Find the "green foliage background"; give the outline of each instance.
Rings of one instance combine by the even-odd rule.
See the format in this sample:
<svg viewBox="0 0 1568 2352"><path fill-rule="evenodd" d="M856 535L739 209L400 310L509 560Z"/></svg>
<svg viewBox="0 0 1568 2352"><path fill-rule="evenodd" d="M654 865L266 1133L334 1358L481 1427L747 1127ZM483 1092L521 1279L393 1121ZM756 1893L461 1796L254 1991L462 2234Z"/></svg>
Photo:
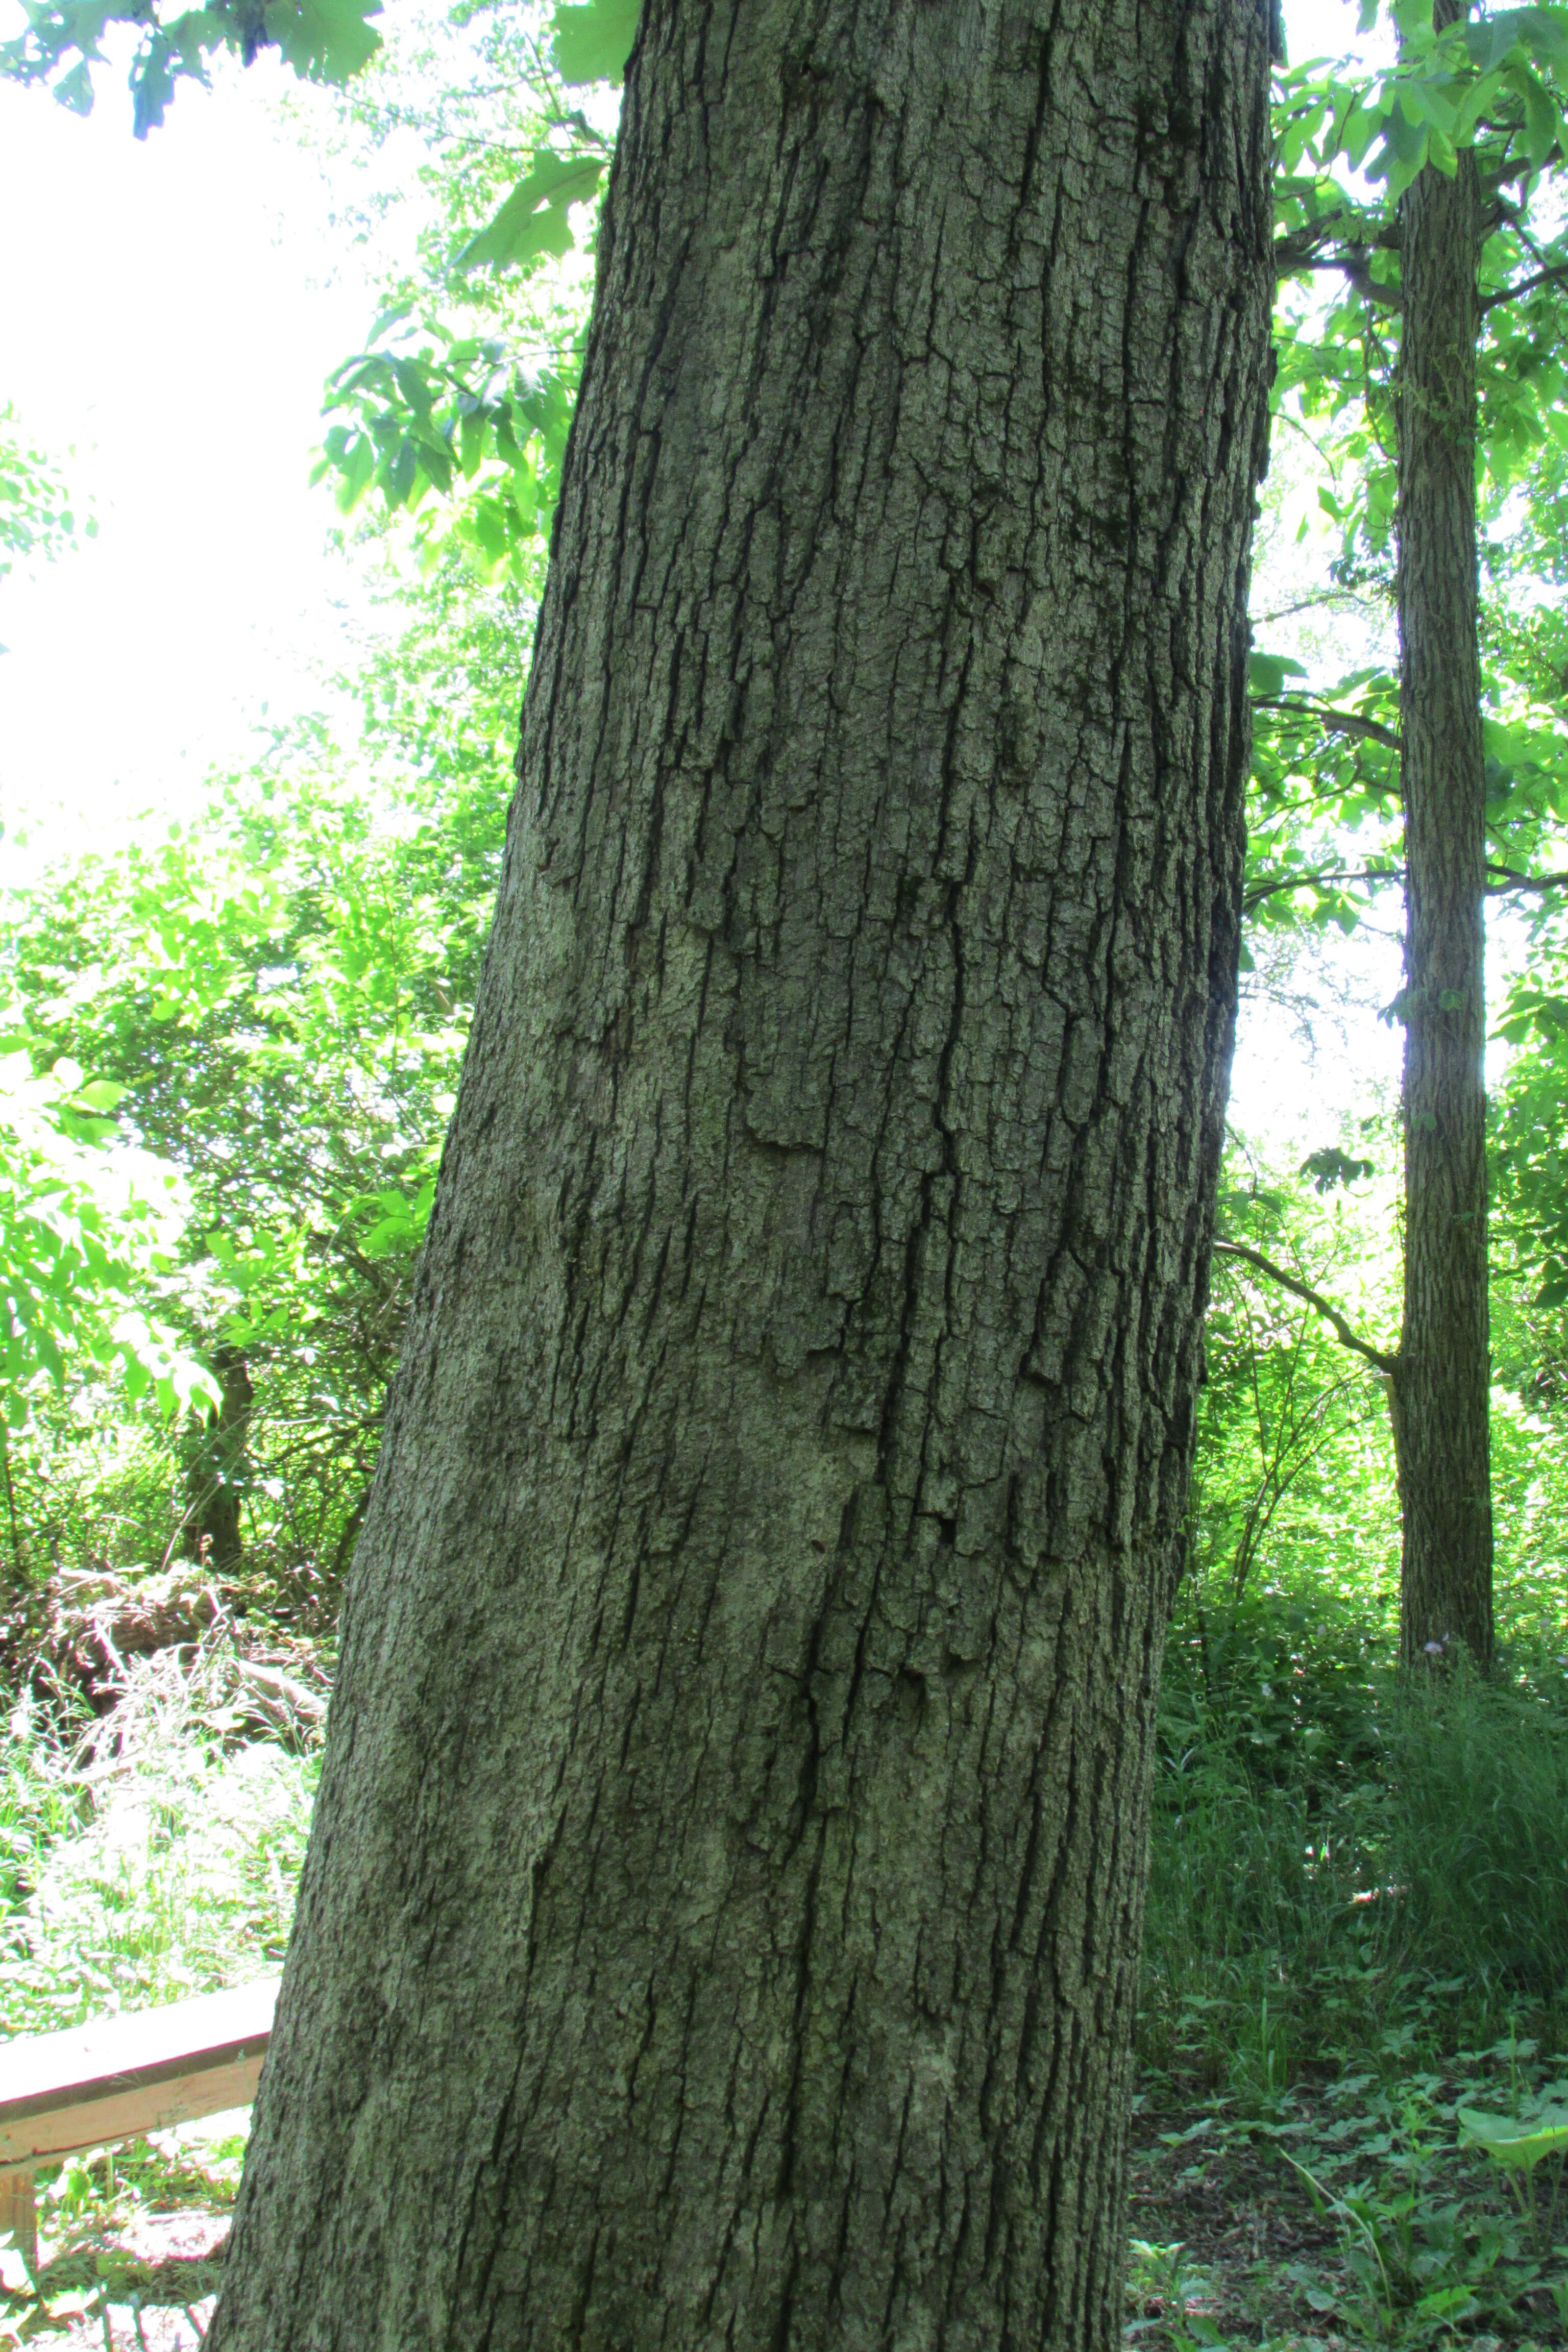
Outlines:
<svg viewBox="0 0 1568 2352"><path fill-rule="evenodd" d="M583 349L597 202L614 142L613 76L637 10L601 0L535 20L485 8L402 23L342 100L344 145L368 152L415 120L427 141L428 224L416 257L325 388L319 476L387 619L322 695L358 719L291 721L243 772L216 775L192 821L67 863L0 903L0 1569L13 1714L0 1817L0 1963L34 2023L156 1997L276 1949L291 1895L314 1765L275 1758L250 1790L223 1710L188 1710L143 1751L175 1820L168 1867L117 1883L109 1803L82 1784L76 1703L38 1672L45 1621L73 1571L143 1576L187 1548L226 1361L244 1359L256 1399L218 1475L238 1486L244 1556L220 1578L226 1607L329 1658L477 988L505 830L517 720ZM1397 59L1281 68L1277 90L1280 360L1252 679L1257 724L1247 882L1248 1014L1284 1032L1338 955L1353 996L1361 945L1396 924L1403 881L1392 537L1398 190L1473 143L1489 195L1479 480L1498 1038L1507 1053L1491 1109L1499 1675L1412 1688L1395 1675L1399 1517L1384 1382L1313 1311L1242 1260L1215 1261L1197 1465L1161 1706L1141 2049L1145 2084L1285 2130L1293 2084L1375 2079L1392 2147L1391 2081L1531 2024L1542 2052L1568 2042L1568 789L1563 90L1568 11L1524 8L1438 34L1404 6ZM1375 1096L1297 1142L1230 1134L1220 1230L1326 1294L1378 1348L1394 1344L1399 1309L1398 1108ZM1525 2303L1487 2304L1470 2240L1416 2240L1372 2205L1368 2333L1417 2338ZM0 415L0 564L68 550L73 524L61 478ZM78 104L93 54L80 13L38 10L14 66ZM139 10L138 121L156 120L161 66L247 37L241 17L214 11L200 38ZM209 1903L177 1860L205 1813L234 1825ZM1399 999L1352 1003L1351 1024L1399 1023ZM321 37L361 43L371 12L353 8Z"/></svg>

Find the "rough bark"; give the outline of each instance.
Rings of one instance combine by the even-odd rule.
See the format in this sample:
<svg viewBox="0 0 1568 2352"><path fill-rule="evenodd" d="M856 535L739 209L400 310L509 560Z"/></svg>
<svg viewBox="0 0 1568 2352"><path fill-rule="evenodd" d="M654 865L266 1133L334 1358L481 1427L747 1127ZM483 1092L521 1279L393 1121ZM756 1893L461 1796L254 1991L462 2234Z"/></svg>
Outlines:
<svg viewBox="0 0 1568 2352"><path fill-rule="evenodd" d="M1453 179L1427 165L1402 200L1398 523L1402 759L1406 865L1404 1110L1405 1156L1404 1321L1394 1391L1403 1525L1402 1655L1408 1665L1449 1656L1459 1642L1484 1668L1492 1655L1492 1519L1489 1475L1489 1364L1484 1070L1485 772L1480 727L1476 487L1479 198L1474 152L1462 151ZM1461 14L1454 0L1439 0L1438 24Z"/></svg>
<svg viewBox="0 0 1568 2352"><path fill-rule="evenodd" d="M1188 1466L1235 991L1247 740L1245 593L1271 293L1262 0L648 0L629 75L590 342L526 707L507 858L465 1074L351 1595L323 1785L212 2347L215 2352L1097 2347L1118 2342L1125 2081L1136 1984L1152 1711Z"/></svg>

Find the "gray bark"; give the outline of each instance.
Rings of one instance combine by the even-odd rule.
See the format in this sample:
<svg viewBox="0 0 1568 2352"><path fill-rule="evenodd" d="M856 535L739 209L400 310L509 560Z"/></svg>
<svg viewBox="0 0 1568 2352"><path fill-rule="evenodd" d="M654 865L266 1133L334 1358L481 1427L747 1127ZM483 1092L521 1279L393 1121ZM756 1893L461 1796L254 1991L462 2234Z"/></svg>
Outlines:
<svg viewBox="0 0 1568 2352"><path fill-rule="evenodd" d="M1404 1113L1405 1152L1404 1321L1393 1391L1403 1520L1401 1650L1406 1665L1450 1656L1458 1642L1484 1669L1493 1650L1493 1530L1489 1473L1489 1352L1486 1152L1484 920L1486 815L1478 623L1476 464L1479 209L1475 153L1463 150L1453 179L1427 165L1402 200L1398 528L1402 761L1406 863ZM1462 12L1455 0L1439 0L1436 22L1453 22Z"/></svg>
<svg viewBox="0 0 1568 2352"><path fill-rule="evenodd" d="M649 0L630 70L588 354L526 707L506 866L465 1075L352 1591L321 1800L218 2315L213 2352L742 2347L1113 2346L1119 2326L1124 2099L1136 1982L1152 1708L1186 1480L1235 992L1247 738L1245 597L1271 294L1263 0Z"/></svg>

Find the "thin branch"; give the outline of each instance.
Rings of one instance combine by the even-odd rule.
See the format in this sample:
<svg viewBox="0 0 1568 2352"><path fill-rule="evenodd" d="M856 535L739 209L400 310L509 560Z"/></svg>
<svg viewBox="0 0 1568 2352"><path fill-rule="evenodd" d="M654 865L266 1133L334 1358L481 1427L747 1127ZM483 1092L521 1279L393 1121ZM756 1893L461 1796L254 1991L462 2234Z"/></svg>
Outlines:
<svg viewBox="0 0 1568 2352"><path fill-rule="evenodd" d="M1213 1245L1215 1253L1246 1262L1315 1309L1330 1323L1340 1341L1391 1378L1398 1375L1399 1356L1381 1349L1358 1336L1340 1311L1322 1295L1248 1245L1217 1241Z"/></svg>
<svg viewBox="0 0 1568 2352"><path fill-rule="evenodd" d="M1342 210L1305 226L1299 230L1275 237L1273 251L1277 276L1283 276L1301 268L1315 266L1313 258L1321 247L1343 225L1347 215Z"/></svg>
<svg viewBox="0 0 1568 2352"><path fill-rule="evenodd" d="M1532 163L1527 156L1518 161L1510 161L1510 151L1521 127L1483 115L1478 118L1474 128L1477 137L1487 132L1504 138L1505 147L1500 168L1481 183L1482 194L1494 194L1502 187L1535 177L1563 160L1561 145L1555 141L1539 163Z"/></svg>
<svg viewBox="0 0 1568 2352"><path fill-rule="evenodd" d="M1532 877L1506 866L1488 862L1487 872L1503 878L1485 886L1484 896L1507 896L1520 890L1542 892L1568 887L1568 871L1540 877Z"/></svg>
<svg viewBox="0 0 1568 2352"><path fill-rule="evenodd" d="M1398 251L1402 245L1402 226L1397 215L1379 220L1343 204L1334 211L1276 238L1272 248L1279 275L1308 263L1337 235L1344 238L1342 251L1356 257L1358 267L1370 250ZM1362 233L1345 236L1346 228ZM1338 261L1322 266L1345 266Z"/></svg>
<svg viewBox="0 0 1568 2352"><path fill-rule="evenodd" d="M1394 311L1402 309L1402 296L1398 289L1386 287L1373 278L1365 256L1365 248L1353 248L1343 254L1303 254L1299 257L1289 258L1283 268L1279 264L1278 244L1276 249L1277 276L1304 271L1337 270L1342 273L1353 292L1371 304Z"/></svg>
<svg viewBox="0 0 1568 2352"><path fill-rule="evenodd" d="M1533 276L1481 300L1479 307L1483 314L1525 295L1546 284L1560 283L1568 278L1568 266L1543 268Z"/></svg>
<svg viewBox="0 0 1568 2352"><path fill-rule="evenodd" d="M1295 811L1310 810L1337 802L1345 796L1343 785L1336 782L1319 789L1313 789L1293 798L1289 805ZM1390 790L1381 782L1376 787L1384 796L1398 802L1403 799L1397 789ZM1373 788L1371 781L1363 779L1362 789L1370 792ZM1362 772L1358 767L1356 772L1359 776Z"/></svg>
<svg viewBox="0 0 1568 2352"><path fill-rule="evenodd" d="M1282 876L1266 883L1258 884L1244 892L1243 912L1250 912L1268 898L1299 888L1334 883L1403 882L1404 868L1390 866L1359 869L1331 868Z"/></svg>
<svg viewBox="0 0 1568 2352"><path fill-rule="evenodd" d="M1313 593L1284 606L1251 615L1254 629L1265 627L1306 611L1314 612L1328 609L1338 611L1350 607L1357 611L1363 609L1365 601L1351 590L1331 589Z"/></svg>
<svg viewBox="0 0 1568 2352"><path fill-rule="evenodd" d="M1254 698L1254 709L1277 709L1288 715L1315 718L1329 732L1342 733L1358 740L1371 740L1399 752L1404 747L1399 734L1381 722L1353 713L1342 711L1308 695Z"/></svg>
<svg viewBox="0 0 1568 2352"><path fill-rule="evenodd" d="M0 1418L0 1469L3 1473L12 1544L14 1580L19 1588L26 1580L12 1475L6 1429L4 1420Z"/></svg>

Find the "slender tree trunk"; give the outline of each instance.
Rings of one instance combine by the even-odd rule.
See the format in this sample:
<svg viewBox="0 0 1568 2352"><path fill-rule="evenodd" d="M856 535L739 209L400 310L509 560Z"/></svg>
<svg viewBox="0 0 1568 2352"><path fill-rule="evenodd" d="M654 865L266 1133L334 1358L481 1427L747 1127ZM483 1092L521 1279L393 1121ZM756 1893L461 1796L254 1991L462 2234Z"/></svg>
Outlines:
<svg viewBox="0 0 1568 2352"><path fill-rule="evenodd" d="M194 1434L185 1475L188 1504L185 1517L184 1549L186 1556L224 1572L238 1566L243 1555L241 1516L249 1467L247 1447L255 1395L245 1356L237 1349L222 1346L215 1351L214 1361L221 1390L221 1403Z"/></svg>
<svg viewBox="0 0 1568 2352"><path fill-rule="evenodd" d="M1402 759L1406 843L1405 1305L1394 1401L1403 1520L1402 1655L1410 1665L1447 1655L1460 1641L1484 1668L1492 1654L1492 1526L1489 1454L1489 1368L1484 1072L1485 775L1480 729L1476 488L1479 199L1474 152L1462 151L1452 180L1428 164L1402 200L1398 501ZM1456 0L1438 0L1437 23L1458 17Z"/></svg>
<svg viewBox="0 0 1568 2352"><path fill-rule="evenodd" d="M351 1595L323 1785L218 2315L213 2352L537 2352L1118 2345L1124 2131L1156 1683L1186 1482L1235 988L1247 741L1245 594L1271 295L1266 12L1259 0L648 0L628 79L590 341L526 707L507 860L467 1066Z"/></svg>
<svg viewBox="0 0 1568 2352"><path fill-rule="evenodd" d="M240 1531L240 1511L245 1503L251 1412L258 1401L247 1365L237 1348L218 1348L212 1360L225 1400L193 1435L185 1466L185 1556L217 1569L238 1569L246 1549Z"/></svg>
<svg viewBox="0 0 1568 2352"><path fill-rule="evenodd" d="M29 1580L16 1498L8 1442L8 1433L4 1420L0 1417L0 1477L3 1481L11 1548L11 1572L9 1580L15 1591L24 1591Z"/></svg>

